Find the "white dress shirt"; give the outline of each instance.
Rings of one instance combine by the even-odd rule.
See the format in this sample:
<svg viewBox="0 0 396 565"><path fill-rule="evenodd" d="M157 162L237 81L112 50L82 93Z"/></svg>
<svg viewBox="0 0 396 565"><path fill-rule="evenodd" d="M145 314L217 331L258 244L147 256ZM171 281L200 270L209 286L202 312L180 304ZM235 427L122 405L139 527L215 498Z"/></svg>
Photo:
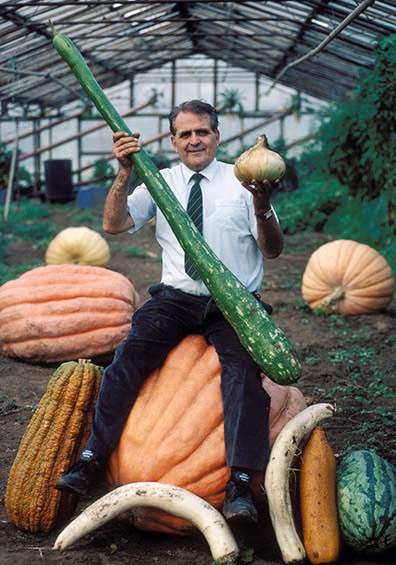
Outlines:
<svg viewBox="0 0 396 565"><path fill-rule="evenodd" d="M204 170L200 171L204 178L200 182L203 198L203 237L208 245L229 270L252 292L260 289L263 277L263 262L262 255L257 245L257 224L254 211L252 194L241 185L233 173L233 165L220 162L215 159ZM129 230L131 234L138 230L151 218L156 216L156 238L162 249L162 275L161 282L195 295L208 295L209 291L201 280L193 280L184 271L184 252L163 214L157 206L145 185L139 185L128 198L128 209L135 226ZM161 174L184 209L186 209L190 190L193 184L191 177L195 173L182 163L173 168L160 170Z"/></svg>

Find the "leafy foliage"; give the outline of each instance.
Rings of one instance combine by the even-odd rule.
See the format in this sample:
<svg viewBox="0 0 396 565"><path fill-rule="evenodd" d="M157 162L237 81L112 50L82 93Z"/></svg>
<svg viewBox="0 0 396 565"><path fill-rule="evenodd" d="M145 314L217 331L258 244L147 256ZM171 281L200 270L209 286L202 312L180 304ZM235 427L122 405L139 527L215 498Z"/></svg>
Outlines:
<svg viewBox="0 0 396 565"><path fill-rule="evenodd" d="M243 102L244 98L244 94L239 89L227 88L219 94L220 103L217 111L228 112L233 112L233 111L243 114L244 110Z"/></svg>
<svg viewBox="0 0 396 565"><path fill-rule="evenodd" d="M113 166L106 159L102 158L96 161L94 167L91 177L92 183L99 182L102 186L109 187L111 186L113 180L115 175L115 171Z"/></svg>
<svg viewBox="0 0 396 565"><path fill-rule="evenodd" d="M37 205L29 201L23 201L20 205L14 206L7 222L0 222L0 284L1 284L18 276L30 268L38 266L38 262L33 263L28 265L24 264L7 264L7 256L13 244L17 244L22 241L35 248L45 249L57 230L57 226L52 223L49 219L49 206L44 204ZM0 207L0 212L2 215L2 210Z"/></svg>
<svg viewBox="0 0 396 565"><path fill-rule="evenodd" d="M332 109L328 120L324 122L319 131L322 154L330 172L336 176L340 182L348 187L352 195L373 199L384 193L394 209L396 202L395 190L396 176L396 35L383 39L377 49L377 60L373 69L362 78L351 99Z"/></svg>
<svg viewBox="0 0 396 565"><path fill-rule="evenodd" d="M330 106L320 116L322 122L312 142L307 147L297 163L301 188L291 194L279 194L276 205L285 231L291 233L308 228L325 231L335 237L341 237L365 243L379 250L392 266L396 267L395 218L396 204L396 34L379 41L376 51L377 57L374 68L363 75L358 86L350 99Z"/></svg>
<svg viewBox="0 0 396 565"><path fill-rule="evenodd" d="M12 150L8 150L6 144L0 141L0 189L4 189L7 188L12 158ZM18 159L17 162L16 178L20 187L23 188L31 186L32 182L31 176L27 169L22 166L18 165Z"/></svg>

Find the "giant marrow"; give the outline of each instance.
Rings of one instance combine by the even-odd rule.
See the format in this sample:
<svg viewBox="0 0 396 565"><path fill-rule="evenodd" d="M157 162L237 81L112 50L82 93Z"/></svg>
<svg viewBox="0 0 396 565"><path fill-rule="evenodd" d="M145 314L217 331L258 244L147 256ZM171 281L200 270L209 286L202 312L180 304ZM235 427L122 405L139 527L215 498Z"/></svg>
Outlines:
<svg viewBox="0 0 396 565"><path fill-rule="evenodd" d="M272 320L258 301L223 264L207 245L201 235L172 192L148 154L143 149L131 156L136 170L167 220L183 249L191 258L193 263L222 313L234 328L242 344L256 362L271 379L280 384L287 384L295 382L301 374L301 366L292 345L283 332ZM133 136L129 128L108 99L94 77L74 43L64 34L56 33L53 40L54 47L69 66L96 107L113 131L124 131Z"/></svg>

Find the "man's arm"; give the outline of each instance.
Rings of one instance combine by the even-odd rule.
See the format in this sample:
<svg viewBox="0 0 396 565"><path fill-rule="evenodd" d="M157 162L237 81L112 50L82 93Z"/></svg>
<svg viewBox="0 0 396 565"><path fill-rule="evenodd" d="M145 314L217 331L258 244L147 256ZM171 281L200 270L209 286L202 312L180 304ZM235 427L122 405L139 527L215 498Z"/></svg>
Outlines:
<svg viewBox="0 0 396 565"><path fill-rule="evenodd" d="M127 204L128 192L128 182L133 166L132 160L130 158L131 154L140 150L141 144L137 138L129 136L123 132L117 132L113 134L113 141L112 150L119 163L119 170L109 191L105 201L103 217L103 228L106 233L115 234L125 232L135 225L129 213Z"/></svg>
<svg viewBox="0 0 396 565"><path fill-rule="evenodd" d="M257 243L260 250L265 258L275 258L279 256L283 248L283 233L275 215L272 210L270 199L272 193L278 184L264 181L260 183L256 182L249 185L244 183L243 186L249 190L253 195L253 202L255 213L257 220L258 238Z"/></svg>

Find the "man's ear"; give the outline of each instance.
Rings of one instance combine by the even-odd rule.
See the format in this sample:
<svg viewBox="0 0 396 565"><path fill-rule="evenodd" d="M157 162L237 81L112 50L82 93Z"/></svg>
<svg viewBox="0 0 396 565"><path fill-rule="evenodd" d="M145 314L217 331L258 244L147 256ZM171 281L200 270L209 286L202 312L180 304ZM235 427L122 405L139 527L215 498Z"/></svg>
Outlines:
<svg viewBox="0 0 396 565"><path fill-rule="evenodd" d="M215 131L217 143L218 145L220 142L220 132L218 129L216 130Z"/></svg>
<svg viewBox="0 0 396 565"><path fill-rule="evenodd" d="M173 135L170 136L171 143L174 149L176 149L175 140L175 136Z"/></svg>

